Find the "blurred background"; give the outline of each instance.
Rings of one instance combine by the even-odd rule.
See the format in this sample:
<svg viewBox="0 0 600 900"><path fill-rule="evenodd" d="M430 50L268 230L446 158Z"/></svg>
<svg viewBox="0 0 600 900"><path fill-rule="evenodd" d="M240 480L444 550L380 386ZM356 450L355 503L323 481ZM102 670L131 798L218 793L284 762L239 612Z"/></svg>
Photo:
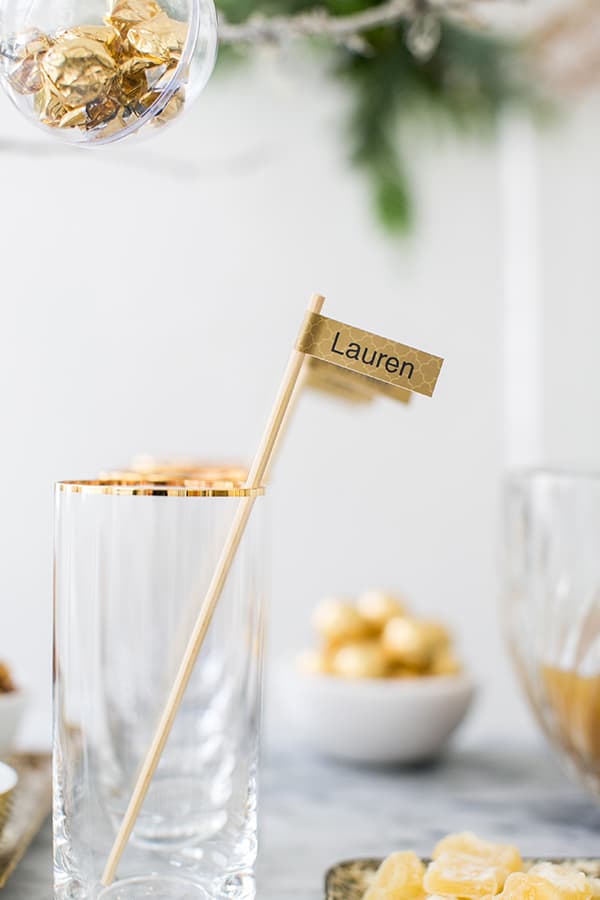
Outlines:
<svg viewBox="0 0 600 900"><path fill-rule="evenodd" d="M50 743L53 481L95 476L100 469L125 466L135 454L198 456L210 460L250 460L309 297L314 290L327 295L326 314L446 357L435 399L416 397L408 408L386 401L356 409L312 393L303 398L278 463L270 492L272 587L269 639L270 660L293 653L310 640L309 613L321 596L380 587L398 589L419 612L448 620L484 695L462 737L514 734L526 739L535 733L511 671L501 632L500 496L503 475L508 466L563 462L595 467L600 454L596 349L600 315L597 301L598 235L600 224L600 98L594 84L595 65L562 95L550 77L548 85L558 108L540 115L527 103L497 111L494 134L475 138L415 117L403 117L402 156L412 201L412 219L393 229L378 217L368 176L349 161L352 94L346 83L331 77L332 59L300 44L255 48L243 65L222 65L188 116L147 143L86 152L65 148L36 131L0 96L2 314L0 366L4 429L0 575L0 650L32 697L22 742L42 747ZM502 14L519 40L570 5L532 0ZM276 707L267 699L269 729L278 730ZM590 36L594 5L582 33Z"/></svg>

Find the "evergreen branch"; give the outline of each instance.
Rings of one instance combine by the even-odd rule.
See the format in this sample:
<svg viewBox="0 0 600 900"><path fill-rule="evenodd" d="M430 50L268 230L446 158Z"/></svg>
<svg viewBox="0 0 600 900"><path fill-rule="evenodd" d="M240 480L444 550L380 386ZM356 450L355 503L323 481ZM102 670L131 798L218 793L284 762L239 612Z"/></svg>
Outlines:
<svg viewBox="0 0 600 900"><path fill-rule="evenodd" d="M282 44L294 39L314 37L329 39L334 43L345 45L364 33L379 28L416 20L428 12L443 14L456 13L464 15L473 13L476 8L481 5L482 0L385 0L380 4L345 15L334 15L323 8L315 8L292 15L267 16L262 14L254 14L244 21L232 23L221 12L219 16L219 39L222 44L233 45Z"/></svg>
<svg viewBox="0 0 600 900"><path fill-rule="evenodd" d="M448 125L459 134L491 134L503 111L512 104L533 105L533 91L523 65L522 41L499 36L489 29L477 27L478 14L487 6L525 5L528 0L219 0L220 39L227 58L246 58L256 46L285 45L296 39L313 39L321 49L327 49L330 74L342 80L348 88L350 104L345 144L348 156L368 179L378 217L389 232L405 232L414 222L414 211L409 135L415 122Z"/></svg>

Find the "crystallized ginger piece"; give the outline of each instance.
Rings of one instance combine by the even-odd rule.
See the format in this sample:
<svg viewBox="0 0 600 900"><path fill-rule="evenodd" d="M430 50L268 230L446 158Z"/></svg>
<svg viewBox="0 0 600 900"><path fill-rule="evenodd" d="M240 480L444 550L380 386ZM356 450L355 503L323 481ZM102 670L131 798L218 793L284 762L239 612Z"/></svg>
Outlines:
<svg viewBox="0 0 600 900"><path fill-rule="evenodd" d="M538 875L518 872L510 874L507 879L501 896L502 900L560 900L561 896L560 892L547 880Z"/></svg>
<svg viewBox="0 0 600 900"><path fill-rule="evenodd" d="M527 874L542 878L555 888L559 893L561 900L590 900L594 890L584 873L570 870L565 867L545 862L533 867Z"/></svg>
<svg viewBox="0 0 600 900"><path fill-rule="evenodd" d="M593 900L596 898L600 898L600 878L594 877L588 877L588 882L590 886L592 892L592 896Z"/></svg>
<svg viewBox="0 0 600 900"><path fill-rule="evenodd" d="M425 868L421 860L412 852L396 852L387 857L379 867L371 884L362 900L423 900L424 896L423 887L423 879Z"/></svg>
<svg viewBox="0 0 600 900"><path fill-rule="evenodd" d="M492 864L502 866L507 873L522 871L523 865L519 851L515 846L490 842L482 839L470 832L451 834L441 840L436 846L431 857L435 860L444 853L458 853L481 858Z"/></svg>
<svg viewBox="0 0 600 900"><path fill-rule="evenodd" d="M508 873L502 866L496 865L482 857L474 856L458 853L447 852L441 854L428 865L424 880L424 887L428 895L439 894L446 896L464 898L468 900L480 900L494 895L500 891Z"/></svg>

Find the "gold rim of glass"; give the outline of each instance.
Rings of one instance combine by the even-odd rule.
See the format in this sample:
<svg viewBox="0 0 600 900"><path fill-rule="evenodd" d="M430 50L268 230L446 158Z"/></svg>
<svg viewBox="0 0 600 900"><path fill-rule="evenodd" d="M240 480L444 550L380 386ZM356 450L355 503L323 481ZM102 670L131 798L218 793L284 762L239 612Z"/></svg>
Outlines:
<svg viewBox="0 0 600 900"><path fill-rule="evenodd" d="M261 497L265 492L263 487L250 489L242 483L224 480L217 480L209 482L196 478L166 478L160 481L146 479L141 475L138 480L128 479L107 479L68 481L57 481L57 490L62 493L118 495L127 496L204 497Z"/></svg>

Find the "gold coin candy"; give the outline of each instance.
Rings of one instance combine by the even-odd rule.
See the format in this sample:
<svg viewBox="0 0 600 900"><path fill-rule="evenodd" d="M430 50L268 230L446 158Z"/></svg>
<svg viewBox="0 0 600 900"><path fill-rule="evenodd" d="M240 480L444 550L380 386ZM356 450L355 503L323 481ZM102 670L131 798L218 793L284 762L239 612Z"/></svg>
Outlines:
<svg viewBox="0 0 600 900"><path fill-rule="evenodd" d="M103 25L77 25L49 34L33 31L15 38L1 47L9 84L20 95L32 95L34 109L42 124L53 128L89 131L100 128L107 134L120 130L144 115L151 106L163 96L162 92L169 84L180 62L187 37L188 24L171 18L155 0L114 0ZM185 101L185 89L180 85L174 93L164 94L164 108L157 108L152 124L161 125L180 113Z"/></svg>
<svg viewBox="0 0 600 900"><path fill-rule="evenodd" d="M356 602L344 597L329 597L317 605L312 617L312 623L320 642L319 649L303 654L298 660L298 668L306 674L328 674L346 678L413 678L423 676L446 676L459 674L462 667L452 648L450 635L446 627L436 621L416 618L408 613L404 601L393 593L371 590L361 595Z"/></svg>
<svg viewBox="0 0 600 900"><path fill-rule="evenodd" d="M396 852L385 859L375 874L362 900L430 900L462 898L473 900L486 897L502 900L590 900L595 894L595 881L573 867L545 862L527 868L515 846L487 842L470 833L448 835L435 847L432 860L426 868L413 852Z"/></svg>

